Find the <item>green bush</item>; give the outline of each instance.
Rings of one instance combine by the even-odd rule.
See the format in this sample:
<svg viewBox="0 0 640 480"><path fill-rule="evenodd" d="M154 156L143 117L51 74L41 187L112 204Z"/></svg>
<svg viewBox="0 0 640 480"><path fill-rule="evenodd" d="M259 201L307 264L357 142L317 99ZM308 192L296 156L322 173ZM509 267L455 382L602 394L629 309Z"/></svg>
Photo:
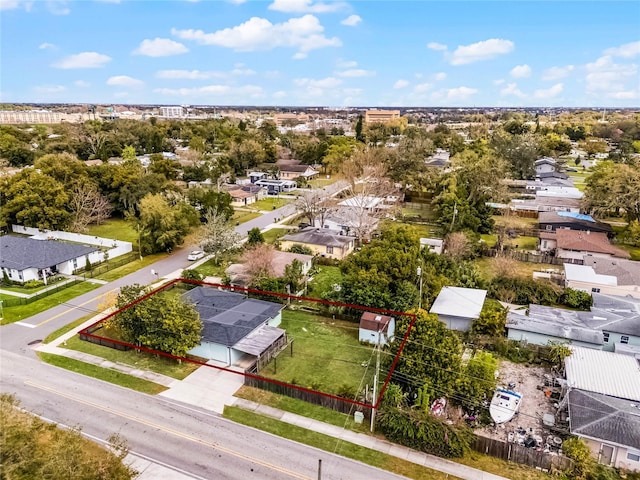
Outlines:
<svg viewBox="0 0 640 480"><path fill-rule="evenodd" d="M289 252L298 254L313 255L311 248L305 245L299 244L295 244L290 247Z"/></svg>
<svg viewBox="0 0 640 480"><path fill-rule="evenodd" d="M551 306L557 303L561 294L560 288L556 285L548 281L536 280L532 278L504 276L498 276L493 279L490 284L488 289L488 293L491 297L502 301L521 305L536 304Z"/></svg>
<svg viewBox="0 0 640 480"><path fill-rule="evenodd" d="M44 282L39 280L32 280L25 282L22 286L27 289L32 289L39 288L43 286L44 286Z"/></svg>
<svg viewBox="0 0 640 480"><path fill-rule="evenodd" d="M559 299L559 303L560 303L571 308L582 310L589 310L593 303L593 297L588 293L583 291L566 288L562 294Z"/></svg>

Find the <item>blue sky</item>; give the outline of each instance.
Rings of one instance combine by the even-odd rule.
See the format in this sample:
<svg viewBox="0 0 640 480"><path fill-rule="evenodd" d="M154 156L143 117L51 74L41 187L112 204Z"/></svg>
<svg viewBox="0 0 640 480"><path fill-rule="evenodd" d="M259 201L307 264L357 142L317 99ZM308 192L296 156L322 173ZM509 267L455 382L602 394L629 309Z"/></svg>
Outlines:
<svg viewBox="0 0 640 480"><path fill-rule="evenodd" d="M0 100L4 102L137 103L170 104L372 106L541 106L630 107L640 106L640 1L494 1L425 1L208 0L192 1L112 0L59 1L0 0Z"/></svg>

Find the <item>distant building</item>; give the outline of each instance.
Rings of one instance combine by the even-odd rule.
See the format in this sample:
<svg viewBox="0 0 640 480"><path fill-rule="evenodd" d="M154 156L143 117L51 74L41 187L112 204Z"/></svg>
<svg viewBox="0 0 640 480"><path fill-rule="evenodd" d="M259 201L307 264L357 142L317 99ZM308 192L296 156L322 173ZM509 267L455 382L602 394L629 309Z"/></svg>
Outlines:
<svg viewBox="0 0 640 480"><path fill-rule="evenodd" d="M601 232L611 235L613 234L612 228L609 224L595 221L591 216L572 212L552 211L554 212L540 212L538 216L539 228L544 231L555 231L559 229L566 229L582 231Z"/></svg>
<svg viewBox="0 0 640 480"><path fill-rule="evenodd" d="M365 124L378 123L385 123L390 121L396 119L400 118L400 110L366 110L364 120Z"/></svg>
<svg viewBox="0 0 640 480"><path fill-rule="evenodd" d="M164 118L185 118L185 109L180 106L164 106L159 108L160 116Z"/></svg>
<svg viewBox="0 0 640 480"><path fill-rule="evenodd" d="M294 190L297 186L296 182L292 180L261 179L254 182L254 184L263 187L267 188L267 193L271 195L275 195L284 192L288 192Z"/></svg>
<svg viewBox="0 0 640 480"><path fill-rule="evenodd" d="M309 247L314 254L340 260L344 258L354 250L356 238L351 236L344 235L340 232L332 231L334 230L309 227L295 233L286 235L280 238L280 242L281 248L287 250L297 244Z"/></svg>
<svg viewBox="0 0 640 480"><path fill-rule="evenodd" d="M615 258L584 256L582 265L564 264L566 287L591 293L598 293L623 296L629 296L640 299L640 262Z"/></svg>
<svg viewBox="0 0 640 480"><path fill-rule="evenodd" d="M443 239L435 238L420 238L420 248L427 248L431 252L438 254L442 254L443 249L444 241Z"/></svg>
<svg viewBox="0 0 640 480"><path fill-rule="evenodd" d="M0 111L0 124L51 124L60 123L62 120L62 114L44 110L31 110L27 111Z"/></svg>
<svg viewBox="0 0 640 480"><path fill-rule="evenodd" d="M555 249L557 257L567 259L582 259L586 255L590 255L598 257L608 257L629 258L629 253L611 244L606 233L600 232L581 231L566 229L559 229L554 232L550 232L544 231L540 232L540 251L547 251Z"/></svg>

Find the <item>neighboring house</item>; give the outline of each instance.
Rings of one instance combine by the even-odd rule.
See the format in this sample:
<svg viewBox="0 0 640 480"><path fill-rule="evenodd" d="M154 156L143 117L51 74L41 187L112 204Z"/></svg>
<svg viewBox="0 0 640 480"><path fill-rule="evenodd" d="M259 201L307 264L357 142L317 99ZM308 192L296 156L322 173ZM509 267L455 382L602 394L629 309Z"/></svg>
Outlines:
<svg viewBox="0 0 640 480"><path fill-rule="evenodd" d="M559 171L559 167L556 160L552 158L548 157L544 157L539 159L535 161L534 166L535 172L537 176L547 173L551 173Z"/></svg>
<svg viewBox="0 0 640 480"><path fill-rule="evenodd" d="M565 358L566 384L566 393L560 405L568 407L569 427L571 433L583 439L587 444L594 458L601 464L633 471L640 471L640 371L637 360L630 356L576 347L572 347L572 354Z"/></svg>
<svg viewBox="0 0 640 480"><path fill-rule="evenodd" d="M268 178L268 174L263 172L251 172L248 174L249 180L250 178L250 183L254 184L259 180L266 179Z"/></svg>
<svg viewBox="0 0 640 480"><path fill-rule="evenodd" d="M302 164L284 164L280 165L280 171L279 175L281 179L285 179L294 180L299 177L303 177L309 180L318 176L319 172L310 165Z"/></svg>
<svg viewBox="0 0 640 480"><path fill-rule="evenodd" d="M193 305L198 313L203 324L201 344L190 350L189 354L231 365L236 364L247 355L258 358L282 347L286 342L286 334L284 330L277 328L280 324L283 305L267 301L247 298L244 294L220 290L210 287L199 286L183 294L182 298Z"/></svg>
<svg viewBox="0 0 640 480"><path fill-rule="evenodd" d="M273 256L271 265L273 270L274 277L281 277L285 275L285 267L292 264L294 260L298 260L302 266L302 273L305 277L312 267L312 262L313 256L275 250ZM230 278L231 284L235 286L247 286L250 280L245 264L232 264L224 271Z"/></svg>
<svg viewBox="0 0 640 480"><path fill-rule="evenodd" d="M228 192L232 199L231 205L236 206L248 206L266 197L266 190L262 187L257 185L249 184L248 185L236 186L229 189Z"/></svg>
<svg viewBox="0 0 640 480"><path fill-rule="evenodd" d="M443 249L444 241L443 239L433 238L420 238L420 248L427 248L428 250L437 254L442 254Z"/></svg>
<svg viewBox="0 0 640 480"><path fill-rule="evenodd" d="M389 316L368 312L364 312L361 317L359 328L359 341L373 344L383 346L393 341L395 330L395 319Z"/></svg>
<svg viewBox="0 0 640 480"><path fill-rule="evenodd" d="M430 309L430 313L434 313L438 315L439 320L443 322L449 329L461 331L466 331L470 328L473 321L479 317L482 310L487 292L486 290L446 286L442 288L438 296Z"/></svg>
<svg viewBox="0 0 640 480"><path fill-rule="evenodd" d="M289 250L293 245L298 244L309 247L315 255L332 258L340 260L346 257L354 250L356 238L351 236L344 235L340 232L328 229L324 229L309 227L296 233L284 235L280 240L281 249Z"/></svg>
<svg viewBox="0 0 640 480"><path fill-rule="evenodd" d="M15 236L0 236L0 269L10 280L22 283L33 280L46 280L47 276L58 273L70 275L75 271L86 266L87 259L96 263L95 253L100 253L100 249L97 247L44 239L39 240ZM94 257L90 257L94 253Z"/></svg>
<svg viewBox="0 0 640 480"><path fill-rule="evenodd" d="M584 265L564 264L565 287L590 293L600 293L612 295L629 296L640 299L640 262L615 258L584 256Z"/></svg>
<svg viewBox="0 0 640 480"><path fill-rule="evenodd" d="M546 345L551 341L561 342L588 348L615 351L622 347L640 348L640 299L593 293L593 303L590 311L578 311L542 306L533 304L529 305L528 313L508 312L506 326L509 339L539 345Z"/></svg>
<svg viewBox="0 0 640 480"><path fill-rule="evenodd" d="M530 211L534 212L557 211L563 211L580 213L580 200L573 198L565 198L542 196L536 195L535 199L528 200L514 199L509 205L512 210L517 211Z"/></svg>
<svg viewBox="0 0 640 480"><path fill-rule="evenodd" d="M610 257L629 258L629 253L621 249L610 244L609 240L606 233L585 231L587 232L565 229L557 229L554 234L550 232L541 232L541 251L556 249L556 257L567 259L578 259L582 260L584 256Z"/></svg>
<svg viewBox="0 0 640 480"><path fill-rule="evenodd" d="M543 198L547 197L558 198L575 199L579 199L583 198L584 194L579 189L575 187L553 186L547 186L547 187L540 189L536 191L536 198Z"/></svg>
<svg viewBox="0 0 640 480"><path fill-rule="evenodd" d="M379 223L379 219L366 213L360 213L354 208L343 207L338 209L334 214L322 219L319 217L315 217L315 225L324 228L341 232L345 235L348 235L359 230L360 227L366 222L368 229L372 231L377 229Z"/></svg>
<svg viewBox="0 0 640 480"><path fill-rule="evenodd" d="M613 232L612 227L608 224L594 220L591 216L573 212L551 211L553 212L539 212L538 221L540 230L549 231L555 231L559 229L568 229L582 231L600 232L612 236Z"/></svg>
<svg viewBox="0 0 640 480"><path fill-rule="evenodd" d="M255 185L257 185L266 188L268 194L273 195L284 192L288 192L296 188L297 186L296 182L291 180L282 180L266 179L256 180Z"/></svg>

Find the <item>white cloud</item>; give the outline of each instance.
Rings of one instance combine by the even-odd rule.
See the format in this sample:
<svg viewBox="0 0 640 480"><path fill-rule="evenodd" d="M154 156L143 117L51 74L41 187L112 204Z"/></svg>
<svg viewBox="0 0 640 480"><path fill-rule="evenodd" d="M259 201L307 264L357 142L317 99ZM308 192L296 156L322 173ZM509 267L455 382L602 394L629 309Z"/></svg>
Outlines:
<svg viewBox="0 0 640 480"><path fill-rule="evenodd" d="M308 55L306 52L296 52L292 57L292 59L297 60L307 59Z"/></svg>
<svg viewBox="0 0 640 480"><path fill-rule="evenodd" d="M334 77L326 77L328 78L321 79L297 78L292 81L296 86L303 87L317 88L321 89L330 88L335 88L339 86L343 83L342 80L338 79Z"/></svg>
<svg viewBox="0 0 640 480"><path fill-rule="evenodd" d="M52 65L53 67L63 69L72 69L95 68L103 67L107 63L111 61L111 57L95 52L82 52L82 53L71 55Z"/></svg>
<svg viewBox="0 0 640 480"><path fill-rule="evenodd" d="M115 86L136 87L140 87L144 85L144 82L138 79L133 78L129 76L123 75L118 76L113 76L108 79L106 85Z"/></svg>
<svg viewBox="0 0 640 480"><path fill-rule="evenodd" d="M217 72L204 72L197 70L161 70L156 73L155 77L165 79L177 79L200 80L225 76Z"/></svg>
<svg viewBox="0 0 640 480"><path fill-rule="evenodd" d="M118 91L120 92L115 92L113 95L114 98L125 98L129 96L129 93L125 91Z"/></svg>
<svg viewBox="0 0 640 480"><path fill-rule="evenodd" d="M228 0L232 3L239 5L244 3L248 0ZM188 0L191 1L200 1L198 0Z"/></svg>
<svg viewBox="0 0 640 480"><path fill-rule="evenodd" d="M121 3L121 0L96 0L104 3L108 3L117 4Z"/></svg>
<svg viewBox="0 0 640 480"><path fill-rule="evenodd" d="M350 27L357 26L362 20L362 18L358 15L353 14L346 18L341 21L341 24L347 26L352 26Z"/></svg>
<svg viewBox="0 0 640 480"><path fill-rule="evenodd" d="M635 91L632 90L628 91L622 91L609 94L608 97L611 98L621 100L631 100L635 99L640 98L640 89L639 89Z"/></svg>
<svg viewBox="0 0 640 480"><path fill-rule="evenodd" d="M478 92L478 89L462 86L455 88L440 90L431 95L432 99L437 100L443 100L451 102L461 101L467 99Z"/></svg>
<svg viewBox="0 0 640 480"><path fill-rule="evenodd" d="M505 80L503 79L497 79L493 81L493 83L494 85L499 86L505 83Z"/></svg>
<svg viewBox="0 0 640 480"><path fill-rule="evenodd" d="M628 58L631 58L637 55L640 55L640 40L635 42L628 43L617 47L610 48L604 51L604 55L616 56Z"/></svg>
<svg viewBox="0 0 640 480"><path fill-rule="evenodd" d="M510 75L515 78L526 78L530 76L531 74L531 69L529 65L525 64L521 65L517 65L510 71Z"/></svg>
<svg viewBox="0 0 640 480"><path fill-rule="evenodd" d="M338 59L336 63L336 67L344 69L354 68L359 65L356 61L349 61L342 59Z"/></svg>
<svg viewBox="0 0 640 480"><path fill-rule="evenodd" d="M363 69L351 69L337 72L336 71L336 75L343 77L363 77L374 76L377 72Z"/></svg>
<svg viewBox="0 0 640 480"><path fill-rule="evenodd" d="M356 96L360 95L363 93L363 89L359 88L345 88L344 87L343 92L345 95Z"/></svg>
<svg viewBox="0 0 640 480"><path fill-rule="evenodd" d="M264 96L264 92L261 86L249 85L236 87L232 87L228 85L209 85L204 87L171 89L172 88L160 88L154 89L154 93L157 93L161 95L186 97L203 98L225 95L227 97L235 96L240 97L260 98Z"/></svg>
<svg viewBox="0 0 640 480"><path fill-rule="evenodd" d="M329 3L319 2L314 2L311 0L274 0L274 2L269 5L268 9L287 13L323 13L339 11L347 7L347 3L333 1Z"/></svg>
<svg viewBox="0 0 640 480"><path fill-rule="evenodd" d="M25 2L18 0L0 0L0 10L10 10L20 8L21 6L25 6Z"/></svg>
<svg viewBox="0 0 640 480"><path fill-rule="evenodd" d="M420 83L422 84L417 84L414 88L414 92L418 93L422 93L427 91L433 88L433 84L429 83Z"/></svg>
<svg viewBox="0 0 640 480"><path fill-rule="evenodd" d="M61 0L46 0L46 6L49 12L54 15L68 15L72 11L68 7L68 2Z"/></svg>
<svg viewBox="0 0 640 480"><path fill-rule="evenodd" d="M525 94L518 88L516 83L509 83L506 87L501 90L500 93L503 96L515 96L521 98L527 97L526 96L526 94Z"/></svg>
<svg viewBox="0 0 640 480"><path fill-rule="evenodd" d="M74 85L81 88L86 88L92 85L88 82L82 80L78 80L74 82Z"/></svg>
<svg viewBox="0 0 640 480"><path fill-rule="evenodd" d="M434 80L437 81L442 81L446 79L447 77L446 73L442 72L440 72L433 75Z"/></svg>
<svg viewBox="0 0 640 480"><path fill-rule="evenodd" d="M272 96L273 98L280 99L287 97L287 92L281 90L273 93Z"/></svg>
<svg viewBox="0 0 640 480"><path fill-rule="evenodd" d="M512 41L503 39L491 39L464 46L458 46L454 52L450 56L449 60L452 65L462 65L495 58L500 55L507 54L514 50L514 44Z"/></svg>
<svg viewBox="0 0 640 480"><path fill-rule="evenodd" d="M47 49L56 50L57 48L57 46L51 43L45 42L41 44L40 44L38 48L42 50Z"/></svg>
<svg viewBox="0 0 640 480"><path fill-rule="evenodd" d="M406 88L410 83L409 81L401 79L400 79L396 81L393 86L394 89L399 89Z"/></svg>
<svg viewBox="0 0 640 480"><path fill-rule="evenodd" d="M172 29L172 34L182 39L195 41L200 44L220 46L230 48L236 51L250 51L269 50L279 47L288 47L298 49L299 53L305 54L312 50L328 47L337 47L342 45L341 40L336 37L328 38L323 34L324 30L317 17L308 14L298 18L292 18L282 23L272 24L268 19L253 17L240 25L210 33L206 33L201 30L184 30Z"/></svg>
<svg viewBox="0 0 640 480"><path fill-rule="evenodd" d="M608 97L613 98L618 94L629 90L625 82L630 81L637 86L638 65L634 64L620 64L614 63L612 57L607 55L599 58L594 63L588 63L585 67L587 72L586 79L586 89L588 93L604 94Z"/></svg>
<svg viewBox="0 0 640 480"><path fill-rule="evenodd" d="M534 91L534 97L538 99L548 99L553 98L559 95L563 90L563 83L558 83L547 89L539 89Z"/></svg>
<svg viewBox="0 0 640 480"><path fill-rule="evenodd" d="M430 42L427 44L427 48L437 51L443 51L447 50L447 46L443 44L441 44L437 42Z"/></svg>
<svg viewBox="0 0 640 480"><path fill-rule="evenodd" d="M547 81L551 80L555 80L567 77L575 68L573 65L567 65L563 67L558 67L554 66L544 71L541 79Z"/></svg>
<svg viewBox="0 0 640 480"><path fill-rule="evenodd" d="M133 54L154 57L163 57L177 55L186 53L189 51L187 47L180 43L170 39L156 38L152 40L148 39L143 40L138 48L132 52Z"/></svg>
<svg viewBox="0 0 640 480"><path fill-rule="evenodd" d="M38 93L43 94L49 94L60 93L66 91L65 87L61 85L44 85L42 86L38 86L33 89Z"/></svg>
<svg viewBox="0 0 640 480"><path fill-rule="evenodd" d="M253 70L248 68L234 68L231 72L230 71L231 75L242 76L251 76L256 74L257 73Z"/></svg>

